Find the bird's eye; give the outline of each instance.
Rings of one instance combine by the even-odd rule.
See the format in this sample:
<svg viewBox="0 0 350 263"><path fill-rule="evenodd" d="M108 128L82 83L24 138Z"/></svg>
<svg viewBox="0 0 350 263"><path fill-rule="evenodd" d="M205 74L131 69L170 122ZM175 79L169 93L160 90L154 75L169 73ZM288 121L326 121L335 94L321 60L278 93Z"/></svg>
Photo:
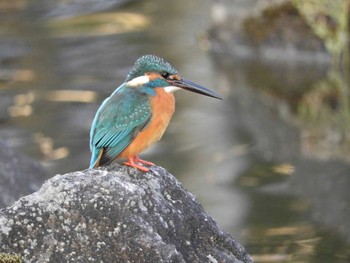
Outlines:
<svg viewBox="0 0 350 263"><path fill-rule="evenodd" d="M169 78L170 74L167 72L165 71L161 73L161 76L165 79Z"/></svg>

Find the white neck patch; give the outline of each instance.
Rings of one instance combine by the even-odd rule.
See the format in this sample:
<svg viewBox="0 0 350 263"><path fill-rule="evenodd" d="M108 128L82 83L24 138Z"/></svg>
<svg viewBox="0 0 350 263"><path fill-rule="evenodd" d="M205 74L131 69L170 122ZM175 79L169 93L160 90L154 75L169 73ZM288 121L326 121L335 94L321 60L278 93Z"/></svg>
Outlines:
<svg viewBox="0 0 350 263"><path fill-rule="evenodd" d="M150 80L148 76L141 76L137 77L127 82L126 85L132 87L136 87L141 86L149 82Z"/></svg>
<svg viewBox="0 0 350 263"><path fill-rule="evenodd" d="M166 86L168 87L164 87L165 92L170 93L174 93L176 91L181 89L181 88L174 86Z"/></svg>
<svg viewBox="0 0 350 263"><path fill-rule="evenodd" d="M148 76L139 76L127 82L126 83L127 86L132 87L138 87L143 85L149 82L150 80ZM178 90L181 90L181 88L174 86L165 86L164 89L166 93L173 93Z"/></svg>

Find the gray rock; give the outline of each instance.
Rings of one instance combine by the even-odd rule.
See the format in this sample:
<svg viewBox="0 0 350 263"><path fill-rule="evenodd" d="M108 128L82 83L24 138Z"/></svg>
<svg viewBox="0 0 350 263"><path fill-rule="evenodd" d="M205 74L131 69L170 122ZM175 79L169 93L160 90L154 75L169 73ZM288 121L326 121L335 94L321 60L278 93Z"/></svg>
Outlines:
<svg viewBox="0 0 350 263"><path fill-rule="evenodd" d="M87 170L58 175L49 180L36 192L17 201L13 206L0 211L0 252L9 253L17 253L30 262L197 262L253 262L241 245L228 234L222 231L191 194L167 171L159 167L152 167L150 173L144 173L131 168L115 164L106 168Z"/></svg>
<svg viewBox="0 0 350 263"><path fill-rule="evenodd" d="M30 194L39 189L42 183L48 178L46 172L40 165L40 164L23 155L16 152L5 143L0 141L0 208L8 206L12 204L22 196Z"/></svg>

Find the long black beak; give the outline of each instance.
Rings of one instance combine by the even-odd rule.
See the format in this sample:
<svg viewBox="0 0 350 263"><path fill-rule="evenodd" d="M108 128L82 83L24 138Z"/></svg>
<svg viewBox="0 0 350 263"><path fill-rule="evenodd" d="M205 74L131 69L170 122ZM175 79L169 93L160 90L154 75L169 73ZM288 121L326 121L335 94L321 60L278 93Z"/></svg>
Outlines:
<svg viewBox="0 0 350 263"><path fill-rule="evenodd" d="M193 92L207 96L223 100L223 97L217 93L211 90L183 78L179 79L181 80L172 80L171 83L174 86Z"/></svg>

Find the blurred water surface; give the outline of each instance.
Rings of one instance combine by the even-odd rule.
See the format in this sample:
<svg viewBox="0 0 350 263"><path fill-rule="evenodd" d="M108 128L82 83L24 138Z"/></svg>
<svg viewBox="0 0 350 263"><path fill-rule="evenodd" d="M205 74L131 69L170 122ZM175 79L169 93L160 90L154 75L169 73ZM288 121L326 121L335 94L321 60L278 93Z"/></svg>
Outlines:
<svg viewBox="0 0 350 263"><path fill-rule="evenodd" d="M152 0L148 1L133 1L120 7L121 1L95 7L78 3L58 9L54 2L47 2L44 8L38 4L14 0L12 4L0 6L0 137L13 147L42 162L52 175L87 168L90 156L88 144L91 121L101 101L123 82L130 68L139 56L150 53L164 57L174 65L183 76L223 94L225 99L221 101L185 92L178 92L176 113L163 139L142 156L164 167L177 177L199 200L220 225L242 243L258 262L346 262L350 261L349 156L349 124L348 85L325 65L300 64L280 61L276 64L257 60L233 60L224 55L208 53L204 30L210 26L211 1L170 1Z"/></svg>

